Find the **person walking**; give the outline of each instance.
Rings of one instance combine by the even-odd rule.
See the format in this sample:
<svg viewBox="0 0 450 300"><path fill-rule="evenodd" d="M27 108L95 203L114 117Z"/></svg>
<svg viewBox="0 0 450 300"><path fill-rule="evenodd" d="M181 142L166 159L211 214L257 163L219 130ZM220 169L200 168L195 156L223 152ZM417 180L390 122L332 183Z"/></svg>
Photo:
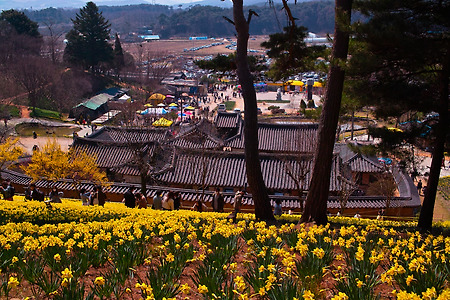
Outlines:
<svg viewBox="0 0 450 300"><path fill-rule="evenodd" d="M124 194L124 197L122 202L126 204L124 205L129 208L135 208L136 204L136 198L134 194L133 195L134 187L130 187L128 191Z"/></svg>
<svg viewBox="0 0 450 300"><path fill-rule="evenodd" d="M99 204L98 197L98 191L97 186L94 186L94 187L90 194L90 205L97 205Z"/></svg>
<svg viewBox="0 0 450 300"><path fill-rule="evenodd" d="M43 192L38 189L34 183L33 182L25 192L25 199L27 200L44 201L45 196Z"/></svg>
<svg viewBox="0 0 450 300"><path fill-rule="evenodd" d="M181 202L182 200L181 195L179 191L175 192L174 193L174 209L178 211L181 206Z"/></svg>
<svg viewBox="0 0 450 300"><path fill-rule="evenodd" d="M80 191L80 196L82 203L83 206L88 206L89 204L89 193L87 193L85 188L82 188Z"/></svg>
<svg viewBox="0 0 450 300"><path fill-rule="evenodd" d="M274 207L274 211L273 214L277 216L281 216L282 214L282 208L281 201L280 199L276 199Z"/></svg>
<svg viewBox="0 0 450 300"><path fill-rule="evenodd" d="M145 196L140 192L136 193L136 202L139 209L142 208L146 209L147 207L147 200Z"/></svg>
<svg viewBox="0 0 450 300"><path fill-rule="evenodd" d="M417 184L417 189L420 196L421 194L421 193L423 185L421 180L419 180Z"/></svg>
<svg viewBox="0 0 450 300"><path fill-rule="evenodd" d="M191 210L200 212L205 211L207 211L208 208L207 207L200 199L196 201L194 205L191 209Z"/></svg>
<svg viewBox="0 0 450 300"><path fill-rule="evenodd" d="M155 197L153 199L152 209L159 210L163 209L162 208L162 196L161 198L162 191L157 189Z"/></svg>
<svg viewBox="0 0 450 300"><path fill-rule="evenodd" d="M99 185L98 187L97 185L98 197L98 205L104 207L104 206L106 202L107 198L106 194L102 191L102 187Z"/></svg>
<svg viewBox="0 0 450 300"><path fill-rule="evenodd" d="M4 200L13 201L13 196L10 190L6 181L5 181L1 184L0 188L0 192L3 196L3 198Z"/></svg>
<svg viewBox="0 0 450 300"><path fill-rule="evenodd" d="M174 193L171 191L169 191L164 197L162 203L162 209L165 210L174 210Z"/></svg>
<svg viewBox="0 0 450 300"><path fill-rule="evenodd" d="M62 203L58 190L56 187L53 187L50 193L49 192L49 197L51 201L51 202L56 203Z"/></svg>
<svg viewBox="0 0 450 300"><path fill-rule="evenodd" d="M236 222L237 213L240 212L241 207L242 203L242 198L244 194L244 193L240 188L235 194L233 206L233 212L226 218L234 220L233 221L233 223L237 223Z"/></svg>
<svg viewBox="0 0 450 300"><path fill-rule="evenodd" d="M212 207L214 212L223 212L224 202L224 197L222 193L220 192L220 188L217 187L213 195Z"/></svg>

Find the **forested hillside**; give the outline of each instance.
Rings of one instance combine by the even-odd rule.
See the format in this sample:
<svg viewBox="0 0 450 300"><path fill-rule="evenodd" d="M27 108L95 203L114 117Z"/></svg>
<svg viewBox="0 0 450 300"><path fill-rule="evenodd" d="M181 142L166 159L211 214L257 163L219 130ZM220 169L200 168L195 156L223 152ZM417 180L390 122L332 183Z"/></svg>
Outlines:
<svg viewBox="0 0 450 300"><path fill-rule="evenodd" d="M109 20L112 26L112 32L117 32L124 34L137 31L144 26L153 30L153 34L159 34L161 38L182 37L197 35L203 35L213 37L234 36L234 27L222 17L232 18L232 10L213 6L195 6L187 10L174 9L168 6L160 5L142 5L116 6L99 6L105 18ZM298 24L307 27L309 31L320 33L332 32L334 16L334 1L314 1L301 3L291 6L293 14L298 20ZM253 18L250 28L250 34L256 35L280 32L286 23L286 18L280 6L273 7L265 6L251 6L246 9L254 9L260 16ZM24 11L30 18L42 25L49 22L59 25L70 23L70 19L74 17L77 10L73 9L61 9L49 8L44 10L34 11Z"/></svg>

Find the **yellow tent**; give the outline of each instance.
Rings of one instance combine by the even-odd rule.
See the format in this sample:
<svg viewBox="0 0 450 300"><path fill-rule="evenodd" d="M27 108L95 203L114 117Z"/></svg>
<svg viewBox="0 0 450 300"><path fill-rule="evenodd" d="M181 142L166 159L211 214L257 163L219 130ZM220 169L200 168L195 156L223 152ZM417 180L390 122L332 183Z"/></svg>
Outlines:
<svg viewBox="0 0 450 300"><path fill-rule="evenodd" d="M148 99L149 100L158 100L162 101L167 97L159 93L155 93L151 95Z"/></svg>
<svg viewBox="0 0 450 300"><path fill-rule="evenodd" d="M189 110L195 110L195 107L189 106L188 106L184 109Z"/></svg>
<svg viewBox="0 0 450 300"><path fill-rule="evenodd" d="M160 119L152 123L153 126L158 127L168 127L172 125L173 121L168 120L164 118L160 118Z"/></svg>
<svg viewBox="0 0 450 300"><path fill-rule="evenodd" d="M143 106L147 107L152 107L153 105L149 103L148 103Z"/></svg>
<svg viewBox="0 0 450 300"><path fill-rule="evenodd" d="M286 82L286 85L301 86L305 85L304 84L302 81L296 80L290 80Z"/></svg>
<svg viewBox="0 0 450 300"><path fill-rule="evenodd" d="M323 86L322 83L318 82L314 82L313 87L322 87Z"/></svg>
<svg viewBox="0 0 450 300"><path fill-rule="evenodd" d="M169 103L169 107L174 107L179 106L175 103L171 103L170 105Z"/></svg>

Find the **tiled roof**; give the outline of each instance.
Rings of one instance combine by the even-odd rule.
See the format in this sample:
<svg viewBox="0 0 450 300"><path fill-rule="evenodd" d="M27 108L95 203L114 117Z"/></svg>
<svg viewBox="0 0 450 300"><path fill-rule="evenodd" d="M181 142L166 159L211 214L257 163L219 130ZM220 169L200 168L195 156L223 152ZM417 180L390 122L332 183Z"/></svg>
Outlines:
<svg viewBox="0 0 450 300"><path fill-rule="evenodd" d="M131 147L127 144L113 144L106 142L93 141L88 139L76 138L72 146L75 151L83 151L89 155L96 158L97 165L101 168L114 168L126 166L128 164L135 158L135 153ZM148 155L152 155L155 146L154 143L149 143L141 146L143 151ZM136 172L130 173L128 172L126 174L132 175Z"/></svg>
<svg viewBox="0 0 450 300"><path fill-rule="evenodd" d="M234 128L238 128L240 125L241 120L241 115L242 114L238 113L219 112L216 116L215 119L215 123L218 129L219 128L228 128L226 129Z"/></svg>
<svg viewBox="0 0 450 300"><path fill-rule="evenodd" d="M223 145L222 141L204 133L197 130L193 130L185 134L177 137L169 143L179 148L198 149L219 149Z"/></svg>
<svg viewBox="0 0 450 300"><path fill-rule="evenodd" d="M352 158L345 162L343 163L347 163L351 166L350 167L353 172L366 173L376 173L383 172L384 169L382 165L379 164L360 154L355 154Z"/></svg>
<svg viewBox="0 0 450 300"><path fill-rule="evenodd" d="M353 172L364 173L378 173L384 171L384 167L380 164L378 162L376 157L368 156L360 153L356 153L351 150L348 144L340 143L342 144L335 144L334 152L339 154L344 164L348 164Z"/></svg>
<svg viewBox="0 0 450 300"><path fill-rule="evenodd" d="M347 208L362 209L377 209L385 208L385 198L377 196L351 196L347 203ZM49 188L56 187L61 191L68 191L79 190L84 188L88 191L93 190L94 184L89 182L83 182L75 184L70 180L60 180L56 182L48 182L44 180L39 180L35 185L40 188ZM183 201L195 201L199 198L202 191L187 189L182 189L163 186L147 186L147 196L152 197L156 195L156 191L160 190L165 194L169 191L179 191ZM17 185L26 186L31 183L31 178L23 174L8 170L1 171L1 174L3 179L10 179L12 183ZM273 195L269 195L273 207L276 199L281 199L283 209L300 209L300 204L297 196ZM112 194L124 194L132 186L139 189L141 185L137 184L121 183L113 182L104 188L104 192ZM392 207L416 207L421 205L409 197L394 197L391 201ZM336 208L340 208L339 200L335 197L330 197L328 201L327 207L331 209ZM254 204L251 194L246 194L243 198L243 204L253 206ZM234 193L224 193L225 203L232 204L234 200ZM204 201L208 203L212 202L212 191L204 191Z"/></svg>
<svg viewBox="0 0 450 300"><path fill-rule="evenodd" d="M278 152L294 152L311 153L315 152L315 148L317 137L317 133L318 125L309 123L307 124L275 124L259 123L258 131L259 143L259 148L261 151ZM225 146L240 149L244 149L244 135L243 130L237 135L229 139L225 142Z"/></svg>
<svg viewBox="0 0 450 300"><path fill-rule="evenodd" d="M178 135L172 140L168 143L180 148L197 149L218 149L223 146L223 140L214 135L215 128L211 128L211 124L207 121L202 120L202 121L188 128Z"/></svg>
<svg viewBox="0 0 450 300"><path fill-rule="evenodd" d="M96 131L92 134L87 137L87 139L103 141L110 141L118 143L144 143L156 141L161 142L171 137L170 131L166 129L142 128L130 128L108 127L105 126Z"/></svg>
<svg viewBox="0 0 450 300"><path fill-rule="evenodd" d="M180 153L175 154L173 165L159 175L159 180L168 184L179 185L200 185L204 182L207 186L232 187L242 187L247 186L246 168L244 154L235 152L197 151L192 150L188 152ZM294 156L284 155L278 155L260 154L261 167L264 179L267 188L275 190L292 190L296 189L295 183L292 178L288 175L286 169L291 168L294 174L298 174L298 171L301 167ZM339 164L338 159L333 159L332 178L330 185L330 191L336 191L340 190L340 180L338 180ZM304 190L308 190L311 172L307 172L304 184ZM312 169L312 156L305 160L305 169ZM205 177L204 181L201 179Z"/></svg>

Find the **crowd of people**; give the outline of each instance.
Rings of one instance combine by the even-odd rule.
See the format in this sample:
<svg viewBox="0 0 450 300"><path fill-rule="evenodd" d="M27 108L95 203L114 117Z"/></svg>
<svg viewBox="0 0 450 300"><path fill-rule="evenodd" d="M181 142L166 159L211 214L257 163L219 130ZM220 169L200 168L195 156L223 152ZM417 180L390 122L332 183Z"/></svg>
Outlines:
<svg viewBox="0 0 450 300"><path fill-rule="evenodd" d="M147 208L151 205L151 209L162 210L180 210L182 202L181 192L177 191L169 191L165 193L158 189L150 204L149 200L142 192L135 192L135 187L131 187L124 193L122 201L127 208ZM54 186L48 194L48 200L45 200L45 193L38 188L34 183L31 183L25 191L25 200L32 200L53 203L62 203L61 199L64 194ZM107 200L107 196L103 191L101 185L96 185L90 192L83 188L78 192L83 206L94 206L92 205L104 206ZM216 188L212 196L211 208L209 208L199 196L190 210L201 212L207 211L211 209L214 212L224 212L225 198L219 188ZM242 200L245 193L241 188L234 194L233 209L228 218L235 220L237 215L240 211L242 206ZM13 201L15 190L10 181L6 179L0 187L0 192L5 200ZM277 198L274 208L274 215L280 216L282 213L281 201Z"/></svg>

